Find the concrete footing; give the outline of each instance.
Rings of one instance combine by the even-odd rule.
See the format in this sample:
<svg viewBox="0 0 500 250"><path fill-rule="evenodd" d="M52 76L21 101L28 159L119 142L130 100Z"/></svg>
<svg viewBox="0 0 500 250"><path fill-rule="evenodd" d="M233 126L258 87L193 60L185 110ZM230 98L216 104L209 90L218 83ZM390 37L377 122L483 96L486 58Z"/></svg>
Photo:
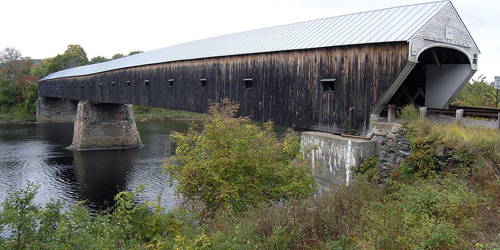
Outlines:
<svg viewBox="0 0 500 250"><path fill-rule="evenodd" d="M311 148L315 148L305 156L311 159L314 169L314 175L316 180L319 185L318 193L320 194L331 189L332 187L348 185L351 177L351 173L354 167L358 166L362 160L372 155L376 154L376 142L362 139L349 138L331 134L319 132L302 132L301 143L306 152Z"/></svg>
<svg viewBox="0 0 500 250"><path fill-rule="evenodd" d="M82 150L124 149L127 148L139 147L142 145L133 115L132 105L122 104L98 104L81 101L78 105L74 128L73 141L69 149Z"/></svg>

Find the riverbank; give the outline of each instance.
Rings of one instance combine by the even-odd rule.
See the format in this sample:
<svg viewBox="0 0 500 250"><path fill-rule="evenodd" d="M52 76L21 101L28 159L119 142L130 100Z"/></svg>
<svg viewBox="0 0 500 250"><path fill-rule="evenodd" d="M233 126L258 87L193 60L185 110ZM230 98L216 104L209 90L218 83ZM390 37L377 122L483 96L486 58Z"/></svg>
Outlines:
<svg viewBox="0 0 500 250"><path fill-rule="evenodd" d="M176 110L160 108L143 106L134 105L133 109L134 115L136 121L155 121L178 120L198 120L202 118L203 114L199 113L192 112L180 110Z"/></svg>
<svg viewBox="0 0 500 250"><path fill-rule="evenodd" d="M162 108L150 107L134 105L134 116L136 121L163 121L176 120L181 121L200 120L204 114L187 111L167 109ZM27 114L15 109L4 111L0 112L0 123L36 123L36 114Z"/></svg>

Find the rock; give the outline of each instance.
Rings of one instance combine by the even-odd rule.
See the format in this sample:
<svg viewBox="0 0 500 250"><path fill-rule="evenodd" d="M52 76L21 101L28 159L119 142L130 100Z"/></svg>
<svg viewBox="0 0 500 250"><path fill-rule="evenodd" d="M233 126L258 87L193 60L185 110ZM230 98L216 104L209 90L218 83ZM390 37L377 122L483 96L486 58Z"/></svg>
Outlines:
<svg viewBox="0 0 500 250"><path fill-rule="evenodd" d="M382 139L381 143L382 147L379 156L379 160L377 166L380 172L382 178L388 178L392 174L402 161L403 161L410 155L411 151L410 144L405 136L405 131L402 125L397 126L393 126L393 130Z"/></svg>
<svg viewBox="0 0 500 250"><path fill-rule="evenodd" d="M386 138L391 139L396 139L397 137L395 134L391 133L390 133L386 135Z"/></svg>
<svg viewBox="0 0 500 250"><path fill-rule="evenodd" d="M403 125L395 123L392 127L390 132L395 134L396 133L397 133L403 130L404 129Z"/></svg>

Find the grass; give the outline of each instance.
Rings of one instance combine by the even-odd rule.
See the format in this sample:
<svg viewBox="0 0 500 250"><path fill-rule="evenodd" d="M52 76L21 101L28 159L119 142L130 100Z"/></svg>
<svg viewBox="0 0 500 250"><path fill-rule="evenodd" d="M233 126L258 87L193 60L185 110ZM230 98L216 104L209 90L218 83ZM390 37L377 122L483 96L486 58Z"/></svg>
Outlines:
<svg viewBox="0 0 500 250"><path fill-rule="evenodd" d="M134 116L137 121L142 121L165 120L198 120L202 118L203 114L193 112L178 110L165 109L161 108L141 106L134 105Z"/></svg>

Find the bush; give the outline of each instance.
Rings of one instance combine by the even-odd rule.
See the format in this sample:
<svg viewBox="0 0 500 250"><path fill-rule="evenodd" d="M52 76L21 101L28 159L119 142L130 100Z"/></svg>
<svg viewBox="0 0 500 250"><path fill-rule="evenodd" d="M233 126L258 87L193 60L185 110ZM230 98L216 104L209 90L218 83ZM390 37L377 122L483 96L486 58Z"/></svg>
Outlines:
<svg viewBox="0 0 500 250"><path fill-rule="evenodd" d="M300 138L289 132L281 143L278 139L271 122L265 124L261 127L251 122L249 118L234 118L238 106L226 99L221 103L213 104L209 110L210 115L205 118L202 131L197 131L192 123L188 132L184 134L173 132L171 136L177 143L176 151L170 162L164 166L165 170L170 176L171 183L175 183L177 192L181 195L186 205L200 210L205 217L212 217L217 211L226 210L237 213L244 211L249 206L255 206L263 202L279 202L295 198L305 198L315 189L315 184L309 164L301 159Z"/></svg>
<svg viewBox="0 0 500 250"><path fill-rule="evenodd" d="M406 122L410 122L415 121L421 119L420 114L418 108L411 104L407 104L409 105L405 105L401 111L397 111L397 115Z"/></svg>
<svg viewBox="0 0 500 250"><path fill-rule="evenodd" d="M115 196L115 207L108 211L101 213L91 213L83 206L84 202L80 202L63 212L63 203L58 201L51 201L43 206L32 202L39 188L38 184L28 183L27 187L9 193L5 200L1 205L0 224L2 229L8 229L8 237L0 239L0 249L154 249L172 249L176 244L176 240L180 237L196 245L196 239L203 235L202 229L196 226L192 216L182 211L175 211L165 212L158 204L148 203L135 203L135 195L143 189L141 188L131 193L127 192L121 192Z"/></svg>

